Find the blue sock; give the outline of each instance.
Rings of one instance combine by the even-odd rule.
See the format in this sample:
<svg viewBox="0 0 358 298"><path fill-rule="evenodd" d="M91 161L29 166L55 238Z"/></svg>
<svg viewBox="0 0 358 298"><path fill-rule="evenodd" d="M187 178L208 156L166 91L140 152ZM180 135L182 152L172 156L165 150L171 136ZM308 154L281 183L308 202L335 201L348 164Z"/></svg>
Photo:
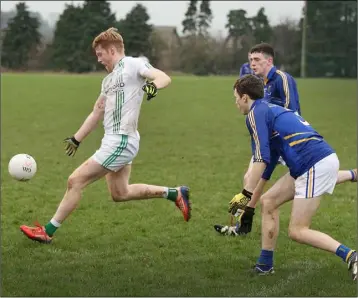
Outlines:
<svg viewBox="0 0 358 298"><path fill-rule="evenodd" d="M262 268L264 269L268 269L272 267L273 265L273 251L265 250L261 250L261 253L259 258L257 262L257 265Z"/></svg>
<svg viewBox="0 0 358 298"><path fill-rule="evenodd" d="M352 176L351 181L354 181L355 179L355 172L353 170L349 170Z"/></svg>
<svg viewBox="0 0 358 298"><path fill-rule="evenodd" d="M349 257L353 251L353 250L341 244L337 249L335 254L343 259L343 261L347 262Z"/></svg>

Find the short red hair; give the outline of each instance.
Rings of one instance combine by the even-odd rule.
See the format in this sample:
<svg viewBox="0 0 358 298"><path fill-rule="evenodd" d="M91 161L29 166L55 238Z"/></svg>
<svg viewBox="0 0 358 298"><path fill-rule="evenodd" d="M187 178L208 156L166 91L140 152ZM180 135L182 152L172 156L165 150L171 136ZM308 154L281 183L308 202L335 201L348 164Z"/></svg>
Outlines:
<svg viewBox="0 0 358 298"><path fill-rule="evenodd" d="M124 49L124 42L122 37L116 28L112 27L102 32L97 36L95 37L92 43L92 47L94 50L97 46L101 45L103 48L107 48L112 45L113 45L118 49L116 50L120 51Z"/></svg>

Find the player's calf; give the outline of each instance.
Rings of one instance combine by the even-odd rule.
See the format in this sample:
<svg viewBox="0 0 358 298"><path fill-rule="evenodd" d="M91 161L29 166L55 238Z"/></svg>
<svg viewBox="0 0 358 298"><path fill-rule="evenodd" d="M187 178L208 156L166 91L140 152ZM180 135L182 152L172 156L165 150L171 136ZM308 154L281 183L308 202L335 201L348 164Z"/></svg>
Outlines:
<svg viewBox="0 0 358 298"><path fill-rule="evenodd" d="M191 217L191 211L190 192L188 186L183 186L175 188L143 184L132 184L122 188L116 187L116 185L112 183L109 183L110 187L109 188L111 193L112 199L116 202L122 202L134 200L141 200L157 198L163 198L168 200L174 202L179 209L182 213L185 221L189 221Z"/></svg>
<svg viewBox="0 0 358 298"><path fill-rule="evenodd" d="M357 169L351 169L349 170L340 170L338 173L338 175L336 183L337 185L346 182L357 182Z"/></svg>

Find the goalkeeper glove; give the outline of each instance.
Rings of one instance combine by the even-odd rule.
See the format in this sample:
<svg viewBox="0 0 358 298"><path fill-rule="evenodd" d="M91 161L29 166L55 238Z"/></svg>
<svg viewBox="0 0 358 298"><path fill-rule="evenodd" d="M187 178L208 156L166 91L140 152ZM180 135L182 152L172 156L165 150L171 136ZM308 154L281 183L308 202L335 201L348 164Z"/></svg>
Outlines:
<svg viewBox="0 0 358 298"><path fill-rule="evenodd" d="M236 224L236 228L235 230L236 234L240 235L247 234L251 232L255 208L253 208L246 206L239 215L238 220Z"/></svg>
<svg viewBox="0 0 358 298"><path fill-rule="evenodd" d="M66 154L69 156L74 156L80 144L81 143L74 138L76 137L69 137L65 139L64 138L65 148Z"/></svg>
<svg viewBox="0 0 358 298"><path fill-rule="evenodd" d="M228 212L232 214L234 216L239 216L241 212L243 212L244 209L248 203L251 199L252 193L244 189L242 192L234 196L234 198L230 201L229 206Z"/></svg>
<svg viewBox="0 0 358 298"><path fill-rule="evenodd" d="M148 101L152 98L156 96L158 91L156 85L152 82L147 82L142 88L142 89L147 95L147 99Z"/></svg>

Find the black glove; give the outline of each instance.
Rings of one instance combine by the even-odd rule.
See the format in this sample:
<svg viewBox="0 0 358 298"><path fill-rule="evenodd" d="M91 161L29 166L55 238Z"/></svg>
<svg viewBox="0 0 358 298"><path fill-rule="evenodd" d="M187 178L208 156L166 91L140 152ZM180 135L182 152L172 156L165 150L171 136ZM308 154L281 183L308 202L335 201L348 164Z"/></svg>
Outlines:
<svg viewBox="0 0 358 298"><path fill-rule="evenodd" d="M158 91L156 85L152 82L147 82L142 88L142 89L147 95L147 99L148 101L152 98L156 96Z"/></svg>
<svg viewBox="0 0 358 298"><path fill-rule="evenodd" d="M246 206L243 211L238 218L238 220L236 224L236 233L240 235L247 234L251 232L255 208L249 207Z"/></svg>
<svg viewBox="0 0 358 298"><path fill-rule="evenodd" d="M65 148L66 154L69 156L74 156L80 144L79 140L78 142L74 137L69 137L65 139L64 138Z"/></svg>

